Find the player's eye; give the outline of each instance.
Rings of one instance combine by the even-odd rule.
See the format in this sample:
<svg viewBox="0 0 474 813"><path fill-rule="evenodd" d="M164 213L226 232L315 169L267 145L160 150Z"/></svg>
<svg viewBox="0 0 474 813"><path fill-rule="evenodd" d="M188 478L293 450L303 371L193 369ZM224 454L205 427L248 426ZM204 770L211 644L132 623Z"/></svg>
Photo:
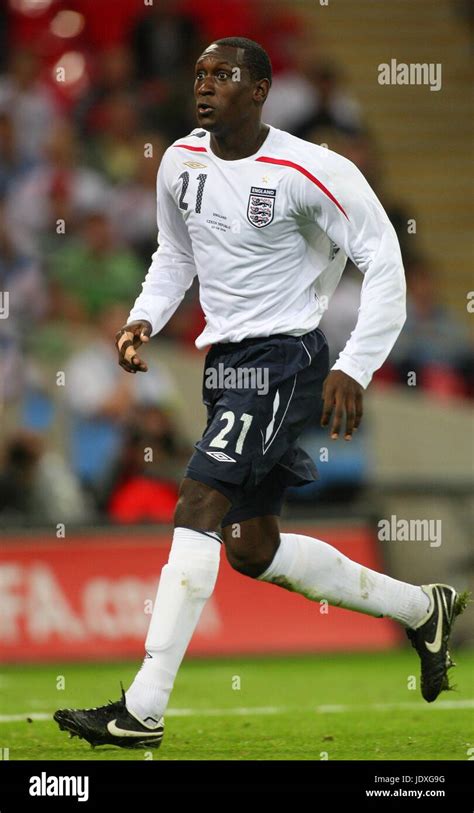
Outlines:
<svg viewBox="0 0 474 813"><path fill-rule="evenodd" d="M227 72L223 71L219 71L217 75L219 79L224 81L228 78L229 74Z"/></svg>

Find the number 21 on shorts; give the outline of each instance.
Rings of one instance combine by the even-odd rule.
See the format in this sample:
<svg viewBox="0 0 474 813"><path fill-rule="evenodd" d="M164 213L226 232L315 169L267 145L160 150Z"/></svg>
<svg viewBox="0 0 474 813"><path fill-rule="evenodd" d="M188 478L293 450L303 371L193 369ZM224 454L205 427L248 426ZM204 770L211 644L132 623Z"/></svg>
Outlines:
<svg viewBox="0 0 474 813"><path fill-rule="evenodd" d="M210 442L208 446L223 449L227 447L229 441L225 439L226 435L232 430L235 422L235 413L229 410L222 413L220 420L222 421L226 421L226 424ZM241 454L245 440L253 419L252 415L244 413L240 417L240 421L242 421L242 427L236 442L235 449L236 453Z"/></svg>

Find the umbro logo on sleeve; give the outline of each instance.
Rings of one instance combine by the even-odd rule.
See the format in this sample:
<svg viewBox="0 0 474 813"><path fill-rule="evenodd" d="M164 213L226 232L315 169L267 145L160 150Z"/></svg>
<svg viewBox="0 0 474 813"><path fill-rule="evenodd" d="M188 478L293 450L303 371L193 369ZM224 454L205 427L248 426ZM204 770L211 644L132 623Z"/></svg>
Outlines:
<svg viewBox="0 0 474 813"><path fill-rule="evenodd" d="M237 462L235 459L227 455L223 452L213 452L207 451L206 454L212 457L220 462Z"/></svg>

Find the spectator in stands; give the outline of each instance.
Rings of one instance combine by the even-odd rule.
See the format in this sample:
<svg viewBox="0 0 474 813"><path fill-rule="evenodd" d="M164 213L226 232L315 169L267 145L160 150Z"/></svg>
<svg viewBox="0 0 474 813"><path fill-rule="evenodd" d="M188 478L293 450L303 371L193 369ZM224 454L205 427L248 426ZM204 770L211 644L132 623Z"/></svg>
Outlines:
<svg viewBox="0 0 474 813"><path fill-rule="evenodd" d="M165 413L171 415L175 413L178 400L176 388L166 367L151 361L147 376L124 376L118 364L114 341L117 325L125 323L129 307L112 302L97 313L95 320L96 332L90 332L87 346L72 355L65 368L65 384L64 392L70 419L70 436L72 444L73 468L84 482L95 484L118 453L122 443L123 427L139 406L150 405L161 408Z"/></svg>
<svg viewBox="0 0 474 813"><path fill-rule="evenodd" d="M39 321L45 316L47 309L47 288L38 260L25 254L6 220L4 202L0 200L0 290L2 298L0 304L3 316L0 320L0 402L13 400L20 396L23 388L28 365L23 355L28 342Z"/></svg>
<svg viewBox="0 0 474 813"><path fill-rule="evenodd" d="M90 505L82 494L77 481L59 454L48 450L45 441L39 434L25 430L18 430L7 439L3 452L2 467L0 471L0 518L3 525L40 525L60 522L71 523L83 523L93 520L93 513Z"/></svg>
<svg viewBox="0 0 474 813"><path fill-rule="evenodd" d="M8 319L0 319L0 328L8 321L10 328L14 327L19 335L26 334L30 332L35 323L45 315L47 307L47 292L45 280L42 274L39 262L35 259L23 253L6 219L4 202L0 198L0 291L9 293L9 312Z"/></svg>
<svg viewBox="0 0 474 813"><path fill-rule="evenodd" d="M448 395L461 396L472 393L472 366L473 354L464 323L454 317L440 299L435 270L428 257L419 256L406 263L407 291L407 319L402 332L389 358L389 362L395 365L402 381L406 384L409 373L416 373L416 384L438 395Z"/></svg>
<svg viewBox="0 0 474 813"><path fill-rule="evenodd" d="M157 227L156 220L156 179L158 167L168 143L164 136L158 133L145 135L145 143L151 144L153 152L151 156L144 155L142 150L134 175L127 181L120 183L115 189L110 205L110 216L115 228L136 252L145 265L149 264L152 253L156 250Z"/></svg>
<svg viewBox="0 0 474 813"><path fill-rule="evenodd" d="M345 133L356 134L361 127L360 107L352 96L344 89L341 69L333 63L316 60L305 66L305 76L313 91L313 104L306 116L295 129L295 135L304 139L309 131L322 127L331 126Z"/></svg>
<svg viewBox="0 0 474 813"><path fill-rule="evenodd" d="M97 132L89 148L89 163L112 183L125 182L133 177L144 153L146 140L144 135L141 131L141 123L136 101L133 96L122 92L119 92L109 96L104 105L101 130Z"/></svg>
<svg viewBox="0 0 474 813"><path fill-rule="evenodd" d="M12 117L15 131L15 139L21 154L26 157L35 159L40 157L47 138L58 112L53 96L45 84L41 83L40 74L41 67L38 57L32 50L20 49L13 51L10 61L9 72L0 77L0 111L9 113Z"/></svg>
<svg viewBox="0 0 474 813"><path fill-rule="evenodd" d="M98 54L97 61L96 75L87 91L77 102L74 113L74 118L81 133L85 138L90 137L103 129L107 115L107 103L110 98L118 93L133 94L135 99L140 99L140 85L136 82L133 56L129 48L124 45L117 45Z"/></svg>
<svg viewBox="0 0 474 813"><path fill-rule="evenodd" d="M183 7L182 3L178 4L173 0L162 0L152 6L147 6L130 35L130 45L134 58L138 78L141 85L146 127L164 132L171 142L195 126L194 110L190 99L188 89L192 78L196 55L205 47L195 20L194 7L188 13ZM222 4L220 2L218 16L222 13Z"/></svg>
<svg viewBox="0 0 474 813"><path fill-rule="evenodd" d="M255 35L257 31L261 31L260 20L260 4L250 0L220 0L217 9L215 0L180 0L180 13L187 13L197 24L204 39L205 43L229 36L229 31L238 31L240 35L245 36ZM193 66L196 54L200 51L199 46L194 55ZM173 0L168 0L168 5L172 4ZM269 16L267 12L265 16L267 21Z"/></svg>
<svg viewBox="0 0 474 813"><path fill-rule="evenodd" d="M315 57L313 52L301 48L298 69L291 69L276 75L265 108L265 122L293 133L302 138L307 138L308 133L314 133L315 129L329 126L346 133L356 134L362 127L360 108L357 102L344 86L342 73L339 67Z"/></svg>
<svg viewBox="0 0 474 813"><path fill-rule="evenodd" d="M169 414L160 408L153 405L136 407L126 428L123 445L117 458L106 473L101 491L101 503L109 518L117 522L172 522L180 481L190 449L180 440Z"/></svg>
<svg viewBox="0 0 474 813"><path fill-rule="evenodd" d="M30 253L40 253L59 240L61 244L73 232L79 215L106 204L108 188L100 176L80 163L79 148L75 133L71 125L63 121L50 129L48 140L45 146L42 162L20 180L11 190L8 200L8 216L12 226L21 238L24 250Z"/></svg>
<svg viewBox="0 0 474 813"><path fill-rule="evenodd" d="M123 305L111 303L96 315L96 335L92 334L88 346L71 357L65 369L66 384L65 395L70 410L87 418L102 417L124 422L139 404L154 404L174 412L176 405L177 391L168 370L161 364L150 362L148 376L123 376L117 361L117 354L114 343L117 324L122 324L128 313L127 308Z"/></svg>
<svg viewBox="0 0 474 813"><path fill-rule="evenodd" d="M176 0L159 0L161 1L145 8L131 35L131 44L137 71L137 78L145 83L156 80L175 86L181 82L189 83L189 73L193 68L197 54L202 48L203 42L200 37L197 26L192 16L177 8Z"/></svg>
<svg viewBox="0 0 474 813"><path fill-rule="evenodd" d="M34 160L25 156L21 151L15 137L15 130L11 114L0 110L0 199L4 199L10 191L13 184L18 181L28 173L34 165Z"/></svg>
<svg viewBox="0 0 474 813"><path fill-rule="evenodd" d="M84 216L78 235L69 241L65 241L64 246L52 253L49 259L49 272L52 285L51 295L53 300L52 315L57 318L64 319L70 318L78 322L84 322L97 318L109 304L126 302L134 299L138 293L143 274L143 270L135 254L119 242L113 231L110 220L104 211L93 211Z"/></svg>

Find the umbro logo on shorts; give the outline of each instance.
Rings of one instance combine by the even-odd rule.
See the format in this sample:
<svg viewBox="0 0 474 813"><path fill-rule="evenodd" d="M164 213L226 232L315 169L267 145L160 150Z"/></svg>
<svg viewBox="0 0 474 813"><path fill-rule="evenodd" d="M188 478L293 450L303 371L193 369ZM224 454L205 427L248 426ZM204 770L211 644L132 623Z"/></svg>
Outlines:
<svg viewBox="0 0 474 813"><path fill-rule="evenodd" d="M229 456L222 452L216 451L218 452L213 452L207 451L206 453L210 456L217 460L221 462L237 462L235 459Z"/></svg>

